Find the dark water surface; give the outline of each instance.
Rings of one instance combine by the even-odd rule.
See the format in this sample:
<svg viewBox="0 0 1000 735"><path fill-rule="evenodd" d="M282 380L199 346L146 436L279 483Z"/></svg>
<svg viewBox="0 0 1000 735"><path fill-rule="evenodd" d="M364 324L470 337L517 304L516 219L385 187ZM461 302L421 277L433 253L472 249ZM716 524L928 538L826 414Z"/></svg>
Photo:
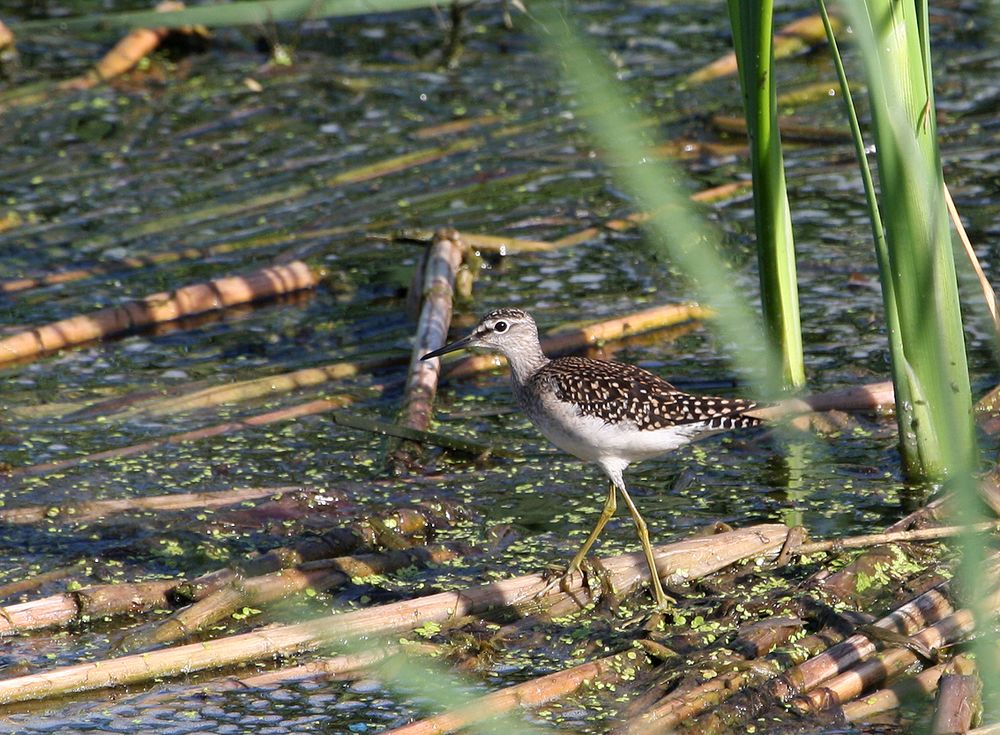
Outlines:
<svg viewBox="0 0 1000 735"><path fill-rule="evenodd" d="M309 296L74 349L1 371L0 461L15 467L94 452L331 395L352 395L356 412L394 417L403 366L287 394L181 415L107 414L87 407L110 399L189 384L215 385L338 361L407 355L414 325L405 310L405 293L420 249L367 238L404 226L441 226L550 241L633 210L591 147L550 59L538 49L523 15L506 31L496 6L470 13L460 65L446 70L434 64L445 33L431 11L337 23L218 32L202 51L158 53L144 72L86 92L53 93L3 110L0 137L0 279L226 244L217 255L101 275L3 298L0 330L40 324L172 288L297 257L327 272L322 286ZM376 482L385 440L339 426L326 414L37 476L0 479L3 508L257 486L301 485L328 489L333 517L437 499L466 507L470 517L442 536L483 546L489 529L513 523L522 533L514 543L484 559L417 574L423 584L451 587L538 568L571 556L597 516L604 489L597 470L556 452L516 412L502 374L446 383L439 397L439 430L521 447L525 458L479 464L434 450L430 465L447 479ZM928 490L901 482L892 419L857 415L832 434L799 439L751 433L712 439L632 469L628 479L658 542L717 521L743 526L762 521L801 523L817 538L876 531L921 503ZM786 153L797 248L809 387L827 390L887 379L880 293L861 188L849 144L789 143ZM408 721L420 703L369 681L305 685L269 691L221 691L193 680L24 708L0 715L0 730L15 732L298 733L371 732ZM87 558L94 563L83 583L198 573L311 528L304 517L243 519L196 511L86 523L0 526L0 584ZM685 280L643 246L640 232L607 232L571 248L485 259L471 300L457 309L463 325L493 306L530 308L544 331L692 298ZM678 79L729 49L724 3L574 5L658 127L655 139L719 142L710 114L740 115L734 77L679 91ZM997 57L986 51L994 36L970 5L948 5L933 16L945 172L988 276L997 279L993 238L998 234ZM658 335L622 344L613 359L635 362L693 390L733 390L729 348L701 326L670 340ZM85 627L68 636L28 635L5 639L0 658L4 677L109 655L114 629ZM110 47L113 35L77 37L49 33L22 39L18 85L79 74ZM745 195L705 210L723 234L737 287L756 303L751 201ZM512 646L483 678L492 689L565 665L574 647L556 639L532 652ZM396 156L476 138L476 144L427 163L357 183L330 185L330 178ZM702 155L680 163L691 192L749 176L742 155ZM967 289L970 352L977 394L994 384L989 330L970 280ZM605 732L604 703L581 697L538 717L567 732ZM781 63L781 91L835 78L825 51ZM260 615L284 622L360 599L356 591ZM599 547L606 554L635 547L632 523L620 516L609 527ZM815 125L842 125L839 99L789 110ZM277 67L257 48L257 34L288 45L294 63ZM433 125L488 115L497 121L449 134L425 135ZM388 581L389 594L405 593L412 579ZM65 590L66 580L48 584L29 598ZM254 199L286 190L293 193L256 207ZM804 4L777 19L782 24L812 9Z"/></svg>

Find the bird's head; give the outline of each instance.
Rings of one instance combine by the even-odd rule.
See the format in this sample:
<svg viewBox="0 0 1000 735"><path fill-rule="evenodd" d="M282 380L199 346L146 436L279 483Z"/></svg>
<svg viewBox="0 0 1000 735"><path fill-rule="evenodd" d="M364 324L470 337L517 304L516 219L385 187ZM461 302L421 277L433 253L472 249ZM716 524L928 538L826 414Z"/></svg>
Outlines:
<svg viewBox="0 0 1000 735"><path fill-rule="evenodd" d="M425 360L465 348L480 348L500 353L508 357L519 352L531 353L537 349L538 341L538 332L534 321L528 313L514 308L501 308L487 313L479 322L469 335L426 354L420 359Z"/></svg>

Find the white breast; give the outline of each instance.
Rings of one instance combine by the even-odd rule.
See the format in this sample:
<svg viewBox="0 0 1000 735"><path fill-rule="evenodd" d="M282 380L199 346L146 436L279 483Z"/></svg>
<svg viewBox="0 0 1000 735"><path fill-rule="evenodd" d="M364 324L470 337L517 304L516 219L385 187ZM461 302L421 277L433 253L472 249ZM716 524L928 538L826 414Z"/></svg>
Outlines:
<svg viewBox="0 0 1000 735"><path fill-rule="evenodd" d="M629 422L611 424L597 417L580 415L572 405L561 401L549 401L545 410L529 410L529 415L536 427L554 444L565 451L586 461L603 463L610 459L629 463L660 456L688 443L698 436L707 432L705 422L701 422L654 430L640 430Z"/></svg>

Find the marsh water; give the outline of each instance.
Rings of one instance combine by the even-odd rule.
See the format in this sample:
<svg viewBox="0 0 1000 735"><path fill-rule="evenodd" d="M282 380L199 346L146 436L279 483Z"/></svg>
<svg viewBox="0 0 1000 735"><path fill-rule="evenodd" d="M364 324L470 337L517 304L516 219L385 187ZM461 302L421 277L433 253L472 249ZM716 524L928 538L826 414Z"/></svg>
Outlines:
<svg viewBox="0 0 1000 735"><path fill-rule="evenodd" d="M393 419L415 326L405 300L421 246L379 237L406 228L442 227L549 242L595 225L597 233L574 246L539 252L483 253L471 300L456 305L456 331L500 304L529 309L545 333L693 297L689 283L633 229L602 229L600 224L636 211L594 149L555 59L538 45L534 20L514 13L514 29L504 29L499 4L470 10L463 24L463 52L451 68L439 64L447 32L443 15L429 11L214 32L209 40L160 50L132 74L91 90L53 92L4 106L0 136L0 279L102 265L107 273L2 297L0 328L7 333L189 284L300 257L326 275L313 293L72 349L1 370L0 463L16 468L109 449L329 396L351 396L351 413ZM0 479L2 508L52 505L53 521L0 527L0 584L86 560L75 584L197 575L324 525L303 513L186 511L64 523L55 511L66 503L290 484L324 491L323 523L392 507L440 502L464 511L437 537L493 550L460 563L370 582L231 621L228 627L294 620L321 612L532 571L570 557L599 513L604 484L598 472L551 448L516 411L502 371L442 385L434 429L513 447L521 456L480 461L432 448L424 472L387 479L382 472L386 440L318 415L51 472ZM719 521L737 526L775 520L803 524L816 539L877 531L920 504L932 489L902 481L891 417L860 414L824 433L795 438L758 432L716 437L631 469L628 477L658 543ZM837 96L829 96L785 111L821 130L805 141L786 140L809 387L816 392L888 379L880 292L862 191ZM724 3L575 3L581 25L612 61L636 106L656 122L651 137L690 152L676 161L682 185L693 192L749 177L741 139L713 127L712 114L741 115L735 77L682 88L679 79L730 50ZM180 680L0 711L0 732L299 733L377 732L422 712L421 694L397 692L368 680L245 691L202 686L199 678ZM932 15L942 147L948 181L987 274L995 282L998 196L996 33L976 4L936 6ZM179 415L109 410L107 400L249 379L327 363L394 357L402 363L289 393ZM739 393L741 376L707 323L605 346L604 356L641 365L695 392ZM0 664L4 677L108 656L114 652L118 622L4 638ZM20 62L3 85L9 88L82 74L116 39L114 32L71 34L48 29L19 38ZM703 208L718 232L737 288L756 304L752 203L745 192ZM529 651L514 646L477 677L490 689L543 673L571 661L573 646L555 636ZM990 332L967 266L962 266L969 349L977 395L996 383ZM583 695L537 715L538 724L573 732L605 732L612 714ZM779 64L781 92L836 81L830 60L822 48ZM420 149L432 152L424 163L342 182L334 178ZM632 523L618 516L599 543L602 554L635 548ZM190 247L204 254L140 268L123 267L123 258L181 252ZM65 578L4 604L63 591ZM781 10L779 25L813 10L803 3ZM291 63L276 63L275 42L285 47ZM4 14L18 18L20 4L3 3Z"/></svg>

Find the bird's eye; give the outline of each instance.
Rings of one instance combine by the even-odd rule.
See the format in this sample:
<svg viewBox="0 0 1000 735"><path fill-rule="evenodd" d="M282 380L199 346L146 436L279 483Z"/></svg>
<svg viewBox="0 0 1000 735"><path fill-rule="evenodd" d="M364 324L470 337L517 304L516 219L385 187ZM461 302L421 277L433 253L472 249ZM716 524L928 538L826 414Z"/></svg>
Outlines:
<svg viewBox="0 0 1000 735"><path fill-rule="evenodd" d="M494 326L494 331L498 333L502 333L506 332L508 328L508 324L503 321L498 321Z"/></svg>

